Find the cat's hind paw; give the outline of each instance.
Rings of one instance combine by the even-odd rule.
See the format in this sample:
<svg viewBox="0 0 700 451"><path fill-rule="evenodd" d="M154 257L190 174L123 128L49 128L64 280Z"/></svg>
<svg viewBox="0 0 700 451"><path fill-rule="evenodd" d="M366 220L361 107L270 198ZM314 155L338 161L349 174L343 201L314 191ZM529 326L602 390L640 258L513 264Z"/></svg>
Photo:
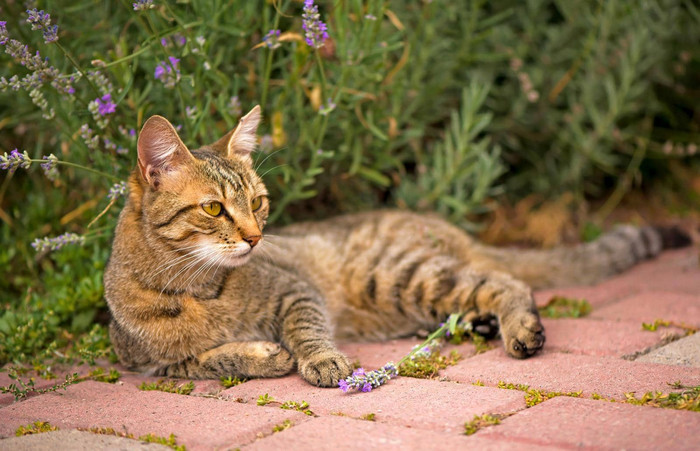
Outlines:
<svg viewBox="0 0 700 451"><path fill-rule="evenodd" d="M521 359L527 358L533 355L541 349L545 342L544 328L541 323L538 313L526 311L511 313L501 324L501 332L503 339L506 353L513 357Z"/></svg>

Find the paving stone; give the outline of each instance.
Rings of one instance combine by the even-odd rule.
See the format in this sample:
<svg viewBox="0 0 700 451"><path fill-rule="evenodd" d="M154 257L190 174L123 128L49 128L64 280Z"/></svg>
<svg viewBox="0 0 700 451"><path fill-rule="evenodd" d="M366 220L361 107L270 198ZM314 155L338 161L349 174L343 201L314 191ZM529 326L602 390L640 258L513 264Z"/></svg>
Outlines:
<svg viewBox="0 0 700 451"><path fill-rule="evenodd" d="M655 319L660 319L688 324L696 327L700 327L700 296L695 296L682 293L658 291L647 291L593 311L591 317L617 320L638 321L641 327L642 322L653 323Z"/></svg>
<svg viewBox="0 0 700 451"><path fill-rule="evenodd" d="M284 431L262 438L242 449L249 450L268 450L283 449L287 451L305 451L317 449L329 449L354 451L359 450L389 449L404 450L451 449L512 450L512 442L479 438L474 436L465 436L462 432L450 434L439 432L422 430L336 416L325 416L308 421ZM548 447L534 447L528 449L551 449Z"/></svg>
<svg viewBox="0 0 700 451"><path fill-rule="evenodd" d="M645 351L664 343L666 339L672 335L683 335L682 329L676 328L665 329L661 328L654 332L643 330L637 321L613 321L598 319L573 319L569 318L553 319L543 318L546 335L545 350L552 351L597 356L615 356L619 357Z"/></svg>
<svg viewBox="0 0 700 451"><path fill-rule="evenodd" d="M499 381L528 385L533 388L562 392L583 391L584 396L589 396L593 393L621 400L626 392L644 393L648 391L670 391L668 383L680 380L685 385L700 385L700 369L696 368L634 362L616 358L546 352L525 360L509 358L502 349L496 349L460 362L442 371L442 375L452 380L468 383L480 381L488 385L497 385Z"/></svg>
<svg viewBox="0 0 700 451"><path fill-rule="evenodd" d="M120 437L97 434L75 430L60 430L43 433L5 439L0 441L0 451L49 451L62 450L83 451L123 449L145 451L167 451L171 448L161 444L141 442L136 440Z"/></svg>
<svg viewBox="0 0 700 451"><path fill-rule="evenodd" d="M375 413L377 422L451 432L460 431L464 422L476 415L494 412L510 412L525 408L522 394L499 389L431 380L400 377L369 393L355 392L344 393L338 388L319 389L308 384L297 375L274 380L253 380L227 390L221 395L230 399L237 399L254 404L260 395L267 394L279 402L292 401L306 401L314 413L321 415L338 413L357 418L370 413Z"/></svg>
<svg viewBox="0 0 700 451"><path fill-rule="evenodd" d="M473 436L481 438L491 438L508 441L513 449L528 449L532 446L547 445L563 449L584 448L605 449L698 450L698 431L700 431L700 415L695 412L664 409L565 397L557 397L503 420L502 424L480 430Z"/></svg>
<svg viewBox="0 0 700 451"><path fill-rule="evenodd" d="M178 443L184 444L190 449L206 449L237 446L253 441L257 435L271 432L273 427L287 419L297 422L305 421L309 418L300 412L270 408L266 409L256 406L215 399L180 395L155 391L141 391L129 384L117 385L88 381L69 387L66 392L41 395L0 409L0 436L12 436L18 427L37 421L47 421L60 429L108 427L138 436L150 433L167 438L172 432L176 435Z"/></svg>
<svg viewBox="0 0 700 451"><path fill-rule="evenodd" d="M670 343L636 359L637 362L659 363L669 365L677 365L690 366L700 368L700 333L695 334Z"/></svg>

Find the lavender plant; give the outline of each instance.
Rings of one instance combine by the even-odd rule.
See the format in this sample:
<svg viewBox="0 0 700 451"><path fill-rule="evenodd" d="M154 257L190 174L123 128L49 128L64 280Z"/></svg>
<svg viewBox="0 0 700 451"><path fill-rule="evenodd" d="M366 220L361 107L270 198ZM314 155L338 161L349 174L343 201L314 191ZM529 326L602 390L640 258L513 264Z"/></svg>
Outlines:
<svg viewBox="0 0 700 451"><path fill-rule="evenodd" d="M59 349L69 343L65 337L85 334L103 310L101 272L108 253L109 237L126 188L125 181L136 162L136 132L147 117L159 113L175 123L188 146L211 142L235 126L242 112L259 103L265 117L257 163L273 198L271 219L277 223L387 205L438 211L465 227L476 227L486 199L502 194L518 197L534 192L554 195L567 190L583 195L601 193L599 186L616 186L609 207L642 175L646 181L697 162L697 94L692 88L697 72L700 9L687 0L651 0L635 7L616 2L566 2L555 0L472 2L389 1L335 2L322 1L170 2L155 0L95 4L86 0L4 2L0 10L0 174L0 263L5 271L0 286L6 310L0 314L0 362L28 360L55 340Z"/></svg>

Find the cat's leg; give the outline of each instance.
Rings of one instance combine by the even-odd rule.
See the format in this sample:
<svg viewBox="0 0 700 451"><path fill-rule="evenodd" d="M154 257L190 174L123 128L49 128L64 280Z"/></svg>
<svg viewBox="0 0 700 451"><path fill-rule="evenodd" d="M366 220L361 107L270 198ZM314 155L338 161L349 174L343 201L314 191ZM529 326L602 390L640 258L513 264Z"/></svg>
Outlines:
<svg viewBox="0 0 700 451"><path fill-rule="evenodd" d="M281 293L278 297L279 313L277 317L281 325L281 337L283 345L290 350L297 362L299 372L304 379L311 384L323 387L332 387L337 386L339 380L345 378L351 374L352 368L347 357L338 350L334 342L333 335L324 302L319 295L305 287Z"/></svg>
<svg viewBox="0 0 700 451"><path fill-rule="evenodd" d="M235 342L227 343L204 352L196 357L160 367L154 371L154 375L180 378L201 379L210 379L231 376L236 376L242 378L267 377L275 377L282 376L290 372L294 364L294 360L290 353L279 344L266 341L252 341L250 342Z"/></svg>
<svg viewBox="0 0 700 451"><path fill-rule="evenodd" d="M524 283L504 273L475 271L462 261L445 254L417 254L415 259L407 258L396 264L393 270L394 280L389 279L386 283L393 284L392 290L381 289L391 295L385 299L394 303L397 313L395 321L399 322L402 316L407 319L413 318L428 325L444 320L451 313L463 312L465 320L472 322L492 333L494 328L489 320L493 316L497 317L506 352L515 358L526 358L541 349L545 341L544 333L530 288Z"/></svg>

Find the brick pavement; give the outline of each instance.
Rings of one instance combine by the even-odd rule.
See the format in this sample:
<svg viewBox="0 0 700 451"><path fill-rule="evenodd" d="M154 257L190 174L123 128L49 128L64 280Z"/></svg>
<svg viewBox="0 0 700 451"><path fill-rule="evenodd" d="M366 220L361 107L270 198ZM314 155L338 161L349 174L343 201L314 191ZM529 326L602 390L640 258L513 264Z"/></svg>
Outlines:
<svg viewBox="0 0 700 451"><path fill-rule="evenodd" d="M575 287L537 292L536 299L543 305L553 294L589 299L594 309L589 316L578 319L544 319L548 339L543 353L524 361L508 358L497 341L494 349L478 355L474 346L466 343L455 348L465 357L432 380L399 377L373 392L345 394L337 389L319 389L306 384L296 374L277 379L252 380L226 390L216 381L197 381L191 395L138 390L140 382L157 380L124 371L116 384L86 381L57 392L34 396L15 403L10 395L0 395L0 437L12 437L18 427L37 421L47 421L62 431L0 440L0 449L51 449L57 444L74 449L127 448L142 446L135 440L68 431L93 427L109 428L138 436L149 434L166 437L172 434L189 449L375 449L435 449L475 447L479 449L557 449L579 447L643 449L699 449L700 413L620 403L630 391L639 397L647 391L672 391L671 382L700 386L700 343L696 335L676 341L684 332L680 327L659 328L655 331L642 330L641 324L664 319L700 328L700 269L697 248L670 252L594 287ZM408 339L372 344L344 344L341 349L366 368L376 368L391 360L396 361L421 340ZM529 408L524 391L498 388L499 382L521 384L547 392L581 392L579 397L557 396ZM278 401L307 401L312 415L280 408L280 402L258 407L256 400L264 393ZM470 437L464 434L464 423L486 413L500 417L500 424L482 428ZM0 385L8 385L7 375L0 372ZM54 383L37 379L41 387ZM86 375L87 366L76 369Z"/></svg>

